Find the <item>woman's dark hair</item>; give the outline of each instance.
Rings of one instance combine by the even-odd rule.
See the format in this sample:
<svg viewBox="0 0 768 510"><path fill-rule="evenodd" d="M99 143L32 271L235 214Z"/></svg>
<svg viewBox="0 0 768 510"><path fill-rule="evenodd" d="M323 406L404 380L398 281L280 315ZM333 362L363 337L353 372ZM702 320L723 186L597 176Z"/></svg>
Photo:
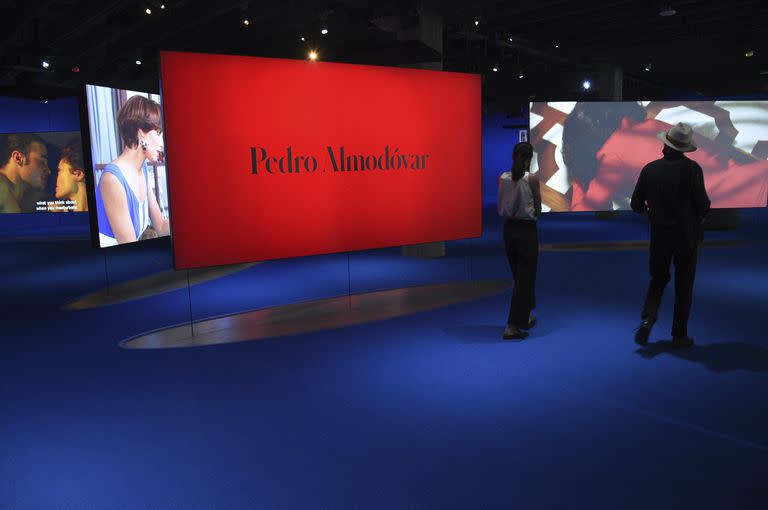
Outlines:
<svg viewBox="0 0 768 510"><path fill-rule="evenodd" d="M79 170L84 172L85 164L84 166L82 147L79 139L69 142L62 150L60 159L69 163L72 172Z"/></svg>
<svg viewBox="0 0 768 510"><path fill-rule="evenodd" d="M597 165L596 154L607 140L620 125L623 118L627 117L636 122L644 121L647 116L645 109L637 103L578 102L563 124L562 146L561 151L565 165L567 166L569 179L585 184L593 179L597 171Z"/></svg>
<svg viewBox="0 0 768 510"><path fill-rule="evenodd" d="M525 173L527 169L527 162L531 160L533 155L533 148L531 144L527 142L519 142L514 147L512 155L512 165L511 174L513 181L518 181Z"/></svg>
<svg viewBox="0 0 768 510"><path fill-rule="evenodd" d="M155 129L162 132L162 112L159 104L152 100L141 96L132 96L122 107L119 112L117 120L120 134L124 145L132 148L138 145L137 132L140 129L146 132Z"/></svg>

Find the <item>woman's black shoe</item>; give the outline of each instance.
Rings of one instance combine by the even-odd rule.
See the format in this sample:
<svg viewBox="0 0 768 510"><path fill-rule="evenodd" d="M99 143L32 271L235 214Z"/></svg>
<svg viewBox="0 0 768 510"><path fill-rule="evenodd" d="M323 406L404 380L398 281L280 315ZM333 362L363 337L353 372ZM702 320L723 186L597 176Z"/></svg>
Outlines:
<svg viewBox="0 0 768 510"><path fill-rule="evenodd" d="M526 338L529 334L525 331L514 326L508 325L505 329L503 335L503 339L507 340L518 339L522 339Z"/></svg>
<svg viewBox="0 0 768 510"><path fill-rule="evenodd" d="M650 319L644 319L641 323L636 330L634 340L636 344L641 345L646 345L648 341L653 323Z"/></svg>
<svg viewBox="0 0 768 510"><path fill-rule="evenodd" d="M532 315L531 315L528 322L526 326L521 328L522 329L524 330L528 330L532 328L536 325L537 321L536 317Z"/></svg>

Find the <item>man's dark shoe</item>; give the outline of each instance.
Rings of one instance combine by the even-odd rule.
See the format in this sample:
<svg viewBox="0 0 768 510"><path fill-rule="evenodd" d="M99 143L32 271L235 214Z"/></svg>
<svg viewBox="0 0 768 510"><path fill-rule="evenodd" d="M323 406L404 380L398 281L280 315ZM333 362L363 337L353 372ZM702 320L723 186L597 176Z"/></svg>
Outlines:
<svg viewBox="0 0 768 510"><path fill-rule="evenodd" d="M692 347L694 344L694 340L691 338L686 336L684 337L673 337L672 343L672 347L676 349Z"/></svg>
<svg viewBox="0 0 768 510"><path fill-rule="evenodd" d="M522 339L526 338L529 334L525 331L514 326L507 325L504 331L503 335L503 339L507 340L518 339Z"/></svg>
<svg viewBox="0 0 768 510"><path fill-rule="evenodd" d="M646 345L648 341L653 324L653 322L649 319L644 319L641 323L636 330L634 340L636 344L641 345Z"/></svg>

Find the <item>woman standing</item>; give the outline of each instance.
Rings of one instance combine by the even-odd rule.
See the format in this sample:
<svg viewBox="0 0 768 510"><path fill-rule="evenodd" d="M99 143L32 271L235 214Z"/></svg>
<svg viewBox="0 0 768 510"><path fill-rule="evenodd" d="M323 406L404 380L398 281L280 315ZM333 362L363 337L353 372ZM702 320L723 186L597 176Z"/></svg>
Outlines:
<svg viewBox="0 0 768 510"><path fill-rule="evenodd" d="M541 213L541 195L538 177L528 172L533 154L532 144L520 141L513 149L511 171L505 172L499 177L498 196L498 213L505 218L503 237L506 251L514 281L514 286L507 324L503 334L503 339L522 339L528 336L527 330L535 326L536 318L530 313L535 307L535 287L538 253L537 220Z"/></svg>
<svg viewBox="0 0 768 510"><path fill-rule="evenodd" d="M141 96L133 96L123 106L118 115L118 126L124 149L121 154L104 168L96 190L96 196L100 241L101 247L137 241L151 224L158 236L168 235L170 230L168 221L162 214L155 195L150 192L146 161L156 165L163 157L162 123L160 106L156 102Z"/></svg>

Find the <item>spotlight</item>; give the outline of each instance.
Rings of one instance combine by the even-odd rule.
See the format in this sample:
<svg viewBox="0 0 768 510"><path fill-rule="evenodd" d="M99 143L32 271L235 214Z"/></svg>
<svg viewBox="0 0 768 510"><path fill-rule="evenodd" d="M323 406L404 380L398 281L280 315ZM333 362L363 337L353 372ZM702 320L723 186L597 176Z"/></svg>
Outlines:
<svg viewBox="0 0 768 510"><path fill-rule="evenodd" d="M135 62L136 65L142 65L142 61L139 59L138 58Z"/></svg>
<svg viewBox="0 0 768 510"><path fill-rule="evenodd" d="M556 44L554 45L555 49L559 49L559 44Z"/></svg>
<svg viewBox="0 0 768 510"><path fill-rule="evenodd" d="M523 71L521 70L518 75L519 80L520 79L523 79L525 76Z"/></svg>
<svg viewBox="0 0 768 510"><path fill-rule="evenodd" d="M318 58L318 54L317 52L313 50L314 51L310 51L308 55L309 60L314 61L316 61Z"/></svg>
<svg viewBox="0 0 768 510"><path fill-rule="evenodd" d="M590 80L584 80L582 83L582 87L584 90L588 90L590 89L592 85Z"/></svg>
<svg viewBox="0 0 768 510"><path fill-rule="evenodd" d="M652 69L652 63L648 63L645 67L644 69L646 72L650 72Z"/></svg>
<svg viewBox="0 0 768 510"><path fill-rule="evenodd" d="M306 40L306 38L302 36L301 38L300 36L300 40L303 42L307 41Z"/></svg>
<svg viewBox="0 0 768 510"><path fill-rule="evenodd" d="M474 23L475 26L479 26L480 22L479 20L475 20Z"/></svg>
<svg viewBox="0 0 768 510"><path fill-rule="evenodd" d="M676 10L671 7L671 5L665 5L660 9L659 14L660 16L667 17L672 16L676 14Z"/></svg>
<svg viewBox="0 0 768 510"><path fill-rule="evenodd" d="M754 56L755 55L755 51L750 49L750 50L745 51L745 57L749 58Z"/></svg>
<svg viewBox="0 0 768 510"><path fill-rule="evenodd" d="M250 21L248 19L244 19L243 22L243 23L245 26L249 26L250 25Z"/></svg>
<svg viewBox="0 0 768 510"><path fill-rule="evenodd" d="M152 14L152 12L151 8L146 8L145 10L145 14L150 15Z"/></svg>
<svg viewBox="0 0 768 510"><path fill-rule="evenodd" d="M508 42L513 42L513 38L511 37L507 39L510 41Z"/></svg>
<svg viewBox="0 0 768 510"><path fill-rule="evenodd" d="M328 30L327 28L323 28L321 31L321 34L326 35L327 35L329 31Z"/></svg>
<svg viewBox="0 0 768 510"><path fill-rule="evenodd" d="M75 65L76 66L72 66L71 71L74 73L78 73L80 72L80 68L79 67Z"/></svg>
<svg viewBox="0 0 768 510"><path fill-rule="evenodd" d="M45 69L49 69L51 64L50 65L50 60L47 58L43 58L41 61L41 66Z"/></svg>
<svg viewBox="0 0 768 510"><path fill-rule="evenodd" d="M161 4L160 7L161 10L164 10L166 8L165 4Z"/></svg>
<svg viewBox="0 0 768 510"><path fill-rule="evenodd" d="M44 100L44 104L48 104L48 100Z"/></svg>
<svg viewBox="0 0 768 510"><path fill-rule="evenodd" d="M498 72L498 67L495 67L495 65L492 69L493 72Z"/></svg>

